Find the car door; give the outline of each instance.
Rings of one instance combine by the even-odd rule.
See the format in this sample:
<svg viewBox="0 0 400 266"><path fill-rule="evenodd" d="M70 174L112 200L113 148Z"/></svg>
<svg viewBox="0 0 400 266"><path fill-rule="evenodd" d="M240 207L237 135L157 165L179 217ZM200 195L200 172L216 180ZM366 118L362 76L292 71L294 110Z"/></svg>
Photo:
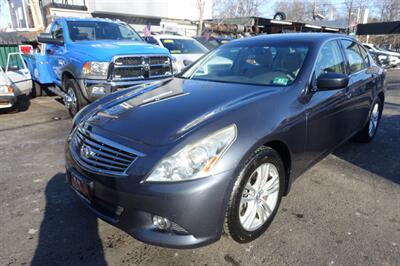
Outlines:
<svg viewBox="0 0 400 266"><path fill-rule="evenodd" d="M347 119L349 120L349 126L347 134L350 136L359 131L364 125L367 119L372 101L372 90L375 85L375 77L370 68L370 60L367 52L360 45L353 41L347 39L343 39L339 41L343 47L343 51L346 58L349 77L349 83L346 97L348 98L346 106Z"/></svg>
<svg viewBox="0 0 400 266"><path fill-rule="evenodd" d="M66 52L64 44L52 44L48 43L45 47L45 53L48 59L49 69L49 73L54 81L57 85L61 85L61 80L62 70L65 64L66 64L65 53ZM61 24L56 21L51 29L51 33L56 40L64 41L64 35L63 28Z"/></svg>
<svg viewBox="0 0 400 266"><path fill-rule="evenodd" d="M331 40L324 44L321 48L318 55L310 87L310 91L306 105L307 127L307 137L305 151L306 160L311 164L329 152L335 147L344 141L347 137L348 127L346 119L345 107L347 100L346 94L347 88L340 88L333 90L323 90L319 91L316 84L317 78L324 73L335 73L346 74L344 58L337 40Z"/></svg>
<svg viewBox="0 0 400 266"><path fill-rule="evenodd" d="M9 53L8 56L5 72L6 75L12 83L15 91L16 95L27 94L31 93L32 86L32 82L30 73L24 61L19 53Z"/></svg>

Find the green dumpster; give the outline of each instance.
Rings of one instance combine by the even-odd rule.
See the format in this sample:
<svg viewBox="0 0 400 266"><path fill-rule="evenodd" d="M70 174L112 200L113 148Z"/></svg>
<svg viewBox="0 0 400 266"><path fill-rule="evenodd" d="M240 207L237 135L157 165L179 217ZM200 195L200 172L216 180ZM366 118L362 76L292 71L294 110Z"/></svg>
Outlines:
<svg viewBox="0 0 400 266"><path fill-rule="evenodd" d="M17 52L19 51L18 46L19 44L9 42L1 42L0 45L0 67L5 68L7 63L7 57L9 53L13 52Z"/></svg>

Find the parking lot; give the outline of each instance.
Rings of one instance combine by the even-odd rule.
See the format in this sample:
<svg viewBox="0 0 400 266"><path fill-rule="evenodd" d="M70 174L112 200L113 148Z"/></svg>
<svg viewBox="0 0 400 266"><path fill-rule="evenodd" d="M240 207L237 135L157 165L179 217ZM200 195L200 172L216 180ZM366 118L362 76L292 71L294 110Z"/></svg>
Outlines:
<svg viewBox="0 0 400 266"><path fill-rule="evenodd" d="M63 106L51 97L41 97L32 100L26 111L17 113L0 113L0 226L0 265L60 265L249 265L294 264L331 265L400 265L400 70L389 70L388 75L388 89L383 117L376 139L371 144L365 145L349 142L305 173L294 185L288 197L284 198L276 218L266 233L254 242L241 245L225 237L210 246L189 250L165 249L144 244L97 218L82 205L66 183L64 175L64 144L71 127L71 119Z"/></svg>

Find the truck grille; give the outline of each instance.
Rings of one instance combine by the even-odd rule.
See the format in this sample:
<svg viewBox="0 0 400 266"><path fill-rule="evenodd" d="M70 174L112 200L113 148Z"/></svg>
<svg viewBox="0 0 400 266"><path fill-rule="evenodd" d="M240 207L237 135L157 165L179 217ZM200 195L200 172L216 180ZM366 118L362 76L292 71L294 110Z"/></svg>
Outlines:
<svg viewBox="0 0 400 266"><path fill-rule="evenodd" d="M151 79L158 78L163 78L172 76L172 64L171 59L167 56L119 56L114 58L111 70L110 77L113 81L130 80Z"/></svg>
<svg viewBox="0 0 400 266"><path fill-rule="evenodd" d="M81 127L77 127L71 141L72 148L74 152L75 158L79 164L90 171L116 175L122 175L130 165L137 157L137 155L125 149L120 145L102 137L93 134Z"/></svg>

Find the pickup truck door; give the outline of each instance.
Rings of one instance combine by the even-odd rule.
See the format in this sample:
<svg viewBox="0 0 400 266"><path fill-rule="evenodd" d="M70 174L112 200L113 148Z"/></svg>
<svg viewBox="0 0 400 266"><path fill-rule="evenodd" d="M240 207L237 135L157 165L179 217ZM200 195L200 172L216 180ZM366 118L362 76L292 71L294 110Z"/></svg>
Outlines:
<svg viewBox="0 0 400 266"><path fill-rule="evenodd" d="M350 40L344 39L340 41L343 48L344 54L346 58L350 77L347 94L348 102L346 113L348 114L347 118L350 126L347 134L351 135L359 131L366 123L372 102L372 90L375 85L376 87L376 75L371 72L368 53L360 45Z"/></svg>
<svg viewBox="0 0 400 266"><path fill-rule="evenodd" d="M10 80L12 82L16 95L27 94L31 93L32 86L32 82L30 73L20 53L9 53L6 67L5 72L7 76Z"/></svg>
<svg viewBox="0 0 400 266"><path fill-rule="evenodd" d="M45 53L48 59L48 65L49 73L53 80L54 84L61 86L61 77L63 68L66 63L65 54L65 45L51 44L49 43L45 45ZM56 22L53 26L51 30L52 35L57 39L64 40L63 34L63 30L62 25Z"/></svg>
<svg viewBox="0 0 400 266"><path fill-rule="evenodd" d="M316 63L310 90L311 90L308 101L306 104L307 124L307 137L305 153L307 161L311 164L331 151L335 147L344 141L347 137L348 127L346 118L345 107L347 103L347 99L346 94L347 88L339 88L335 90L322 91L318 91L316 84L317 77L321 74L331 72L345 74L345 62L337 40L332 40L323 45L320 50Z"/></svg>

